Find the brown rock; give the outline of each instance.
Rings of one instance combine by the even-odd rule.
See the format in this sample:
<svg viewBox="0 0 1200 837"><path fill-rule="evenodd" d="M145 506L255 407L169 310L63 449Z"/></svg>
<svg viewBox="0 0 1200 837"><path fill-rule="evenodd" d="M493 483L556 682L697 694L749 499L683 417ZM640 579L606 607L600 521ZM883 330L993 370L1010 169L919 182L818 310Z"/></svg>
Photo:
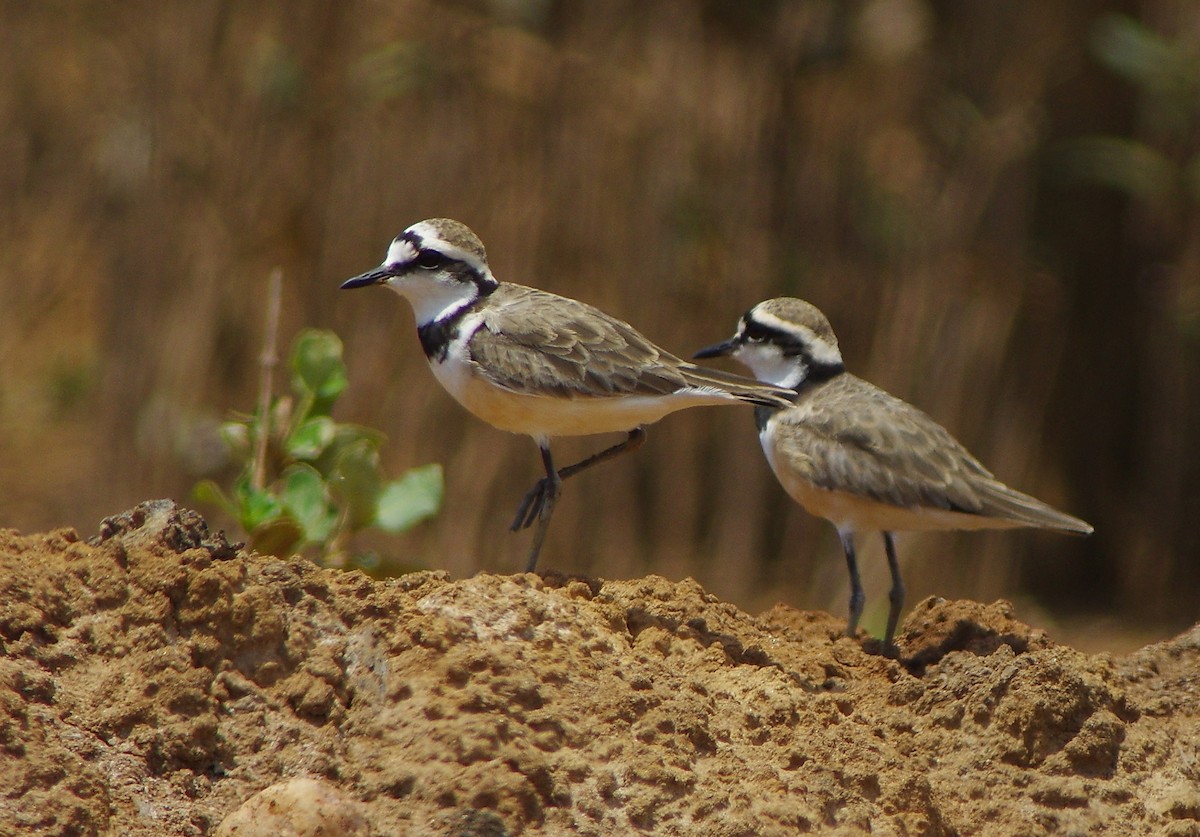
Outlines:
<svg viewBox="0 0 1200 837"><path fill-rule="evenodd" d="M349 800L326 782L308 777L297 777L268 787L252 796L224 820L215 832L215 837L357 837L369 834L366 820L359 811L359 805Z"/></svg>
<svg viewBox="0 0 1200 837"><path fill-rule="evenodd" d="M332 801L322 816L348 834L695 834L894 833L899 834L1196 833L1200 821L1194 741L1200 740L1200 629L1120 659L1081 654L1018 621L1010 605L928 600L915 608L902 633L900 661L878 656L874 642L840 636L841 619L778 606L756 618L710 596L694 582L649 578L615 581L521 574L454 580L429 571L377 583L358 573L321 570L308 563L230 551L191 515L156 506L149 514L117 516L104 540L86 544L71 530L28 536L0 530L0 833L163 835L212 834L231 814L256 794L277 812L300 811L307 797ZM298 775L320 782L320 792L293 782Z"/></svg>

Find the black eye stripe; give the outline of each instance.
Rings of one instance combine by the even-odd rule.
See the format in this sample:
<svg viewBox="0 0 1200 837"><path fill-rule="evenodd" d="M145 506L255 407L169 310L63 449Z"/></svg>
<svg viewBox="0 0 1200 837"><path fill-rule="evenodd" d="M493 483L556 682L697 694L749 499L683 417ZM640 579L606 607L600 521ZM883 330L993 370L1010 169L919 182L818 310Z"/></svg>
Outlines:
<svg viewBox="0 0 1200 837"><path fill-rule="evenodd" d="M766 343L772 344L780 350L785 357L809 357L811 349L806 340L797 334L750 319L745 325L742 331L741 338L743 342Z"/></svg>
<svg viewBox="0 0 1200 837"><path fill-rule="evenodd" d="M784 333L778 330L764 325L754 320L749 320L744 327L742 333L743 339L756 340L768 340L775 338L787 337Z"/></svg>
<svg viewBox="0 0 1200 837"><path fill-rule="evenodd" d="M415 260L416 264L420 267L426 269L435 269L442 266L445 261L445 257L439 252L429 248L419 251Z"/></svg>

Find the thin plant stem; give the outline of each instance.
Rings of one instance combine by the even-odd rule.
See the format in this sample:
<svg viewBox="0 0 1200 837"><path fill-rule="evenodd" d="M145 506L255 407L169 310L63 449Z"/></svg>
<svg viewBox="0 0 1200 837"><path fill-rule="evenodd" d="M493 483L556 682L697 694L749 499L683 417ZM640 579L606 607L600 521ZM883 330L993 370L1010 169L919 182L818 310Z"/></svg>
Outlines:
<svg viewBox="0 0 1200 837"><path fill-rule="evenodd" d="M257 490L264 490L266 483L266 464L270 427L270 415L274 373L279 361L277 346L281 304L282 280L282 269L277 267L272 270L268 281L264 344L260 359L260 373L258 399L258 423L251 481L252 487Z"/></svg>

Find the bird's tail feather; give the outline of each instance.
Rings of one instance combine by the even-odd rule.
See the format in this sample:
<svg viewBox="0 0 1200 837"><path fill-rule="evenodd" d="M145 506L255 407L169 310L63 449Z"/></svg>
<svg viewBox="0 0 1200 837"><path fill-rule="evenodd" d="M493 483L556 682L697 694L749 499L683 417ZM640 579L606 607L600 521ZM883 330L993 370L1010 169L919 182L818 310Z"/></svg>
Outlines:
<svg viewBox="0 0 1200 837"><path fill-rule="evenodd" d="M987 515L1009 519L1024 525L1082 535L1091 535L1094 530L1093 526L1082 520L1062 512L1031 496L1012 489L998 482L993 482L981 497L983 504L982 512Z"/></svg>
<svg viewBox="0 0 1200 837"><path fill-rule="evenodd" d="M727 393L737 399L753 405L778 408L790 407L795 396L795 391L765 383L737 374L686 363L681 369L689 385L704 388L713 388Z"/></svg>

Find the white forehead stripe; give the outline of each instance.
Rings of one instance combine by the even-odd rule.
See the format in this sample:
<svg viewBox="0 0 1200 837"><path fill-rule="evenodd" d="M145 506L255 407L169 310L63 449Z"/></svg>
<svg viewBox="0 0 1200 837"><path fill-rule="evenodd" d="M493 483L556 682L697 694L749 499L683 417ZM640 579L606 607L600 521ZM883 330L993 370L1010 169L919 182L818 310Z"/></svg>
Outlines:
<svg viewBox="0 0 1200 837"><path fill-rule="evenodd" d="M754 321L766 327L787 333L796 333L800 327L796 323L784 320L765 310L764 311L761 306L754 309L750 312L749 318Z"/></svg>
<svg viewBox="0 0 1200 837"><path fill-rule="evenodd" d="M811 358L818 364L827 365L842 364L842 357L836 345L819 336L808 326L782 319L767 311L756 309L750 313L751 319L768 328L796 336L808 347Z"/></svg>
<svg viewBox="0 0 1200 837"><path fill-rule="evenodd" d="M431 223L425 221L421 221L410 226L406 231L414 233L419 236L424 241L430 240L441 241L441 234L437 226Z"/></svg>
<svg viewBox="0 0 1200 837"><path fill-rule="evenodd" d="M417 251L410 241L400 238L396 238L391 242L384 263L386 265L392 265L405 263L414 259L417 255Z"/></svg>

